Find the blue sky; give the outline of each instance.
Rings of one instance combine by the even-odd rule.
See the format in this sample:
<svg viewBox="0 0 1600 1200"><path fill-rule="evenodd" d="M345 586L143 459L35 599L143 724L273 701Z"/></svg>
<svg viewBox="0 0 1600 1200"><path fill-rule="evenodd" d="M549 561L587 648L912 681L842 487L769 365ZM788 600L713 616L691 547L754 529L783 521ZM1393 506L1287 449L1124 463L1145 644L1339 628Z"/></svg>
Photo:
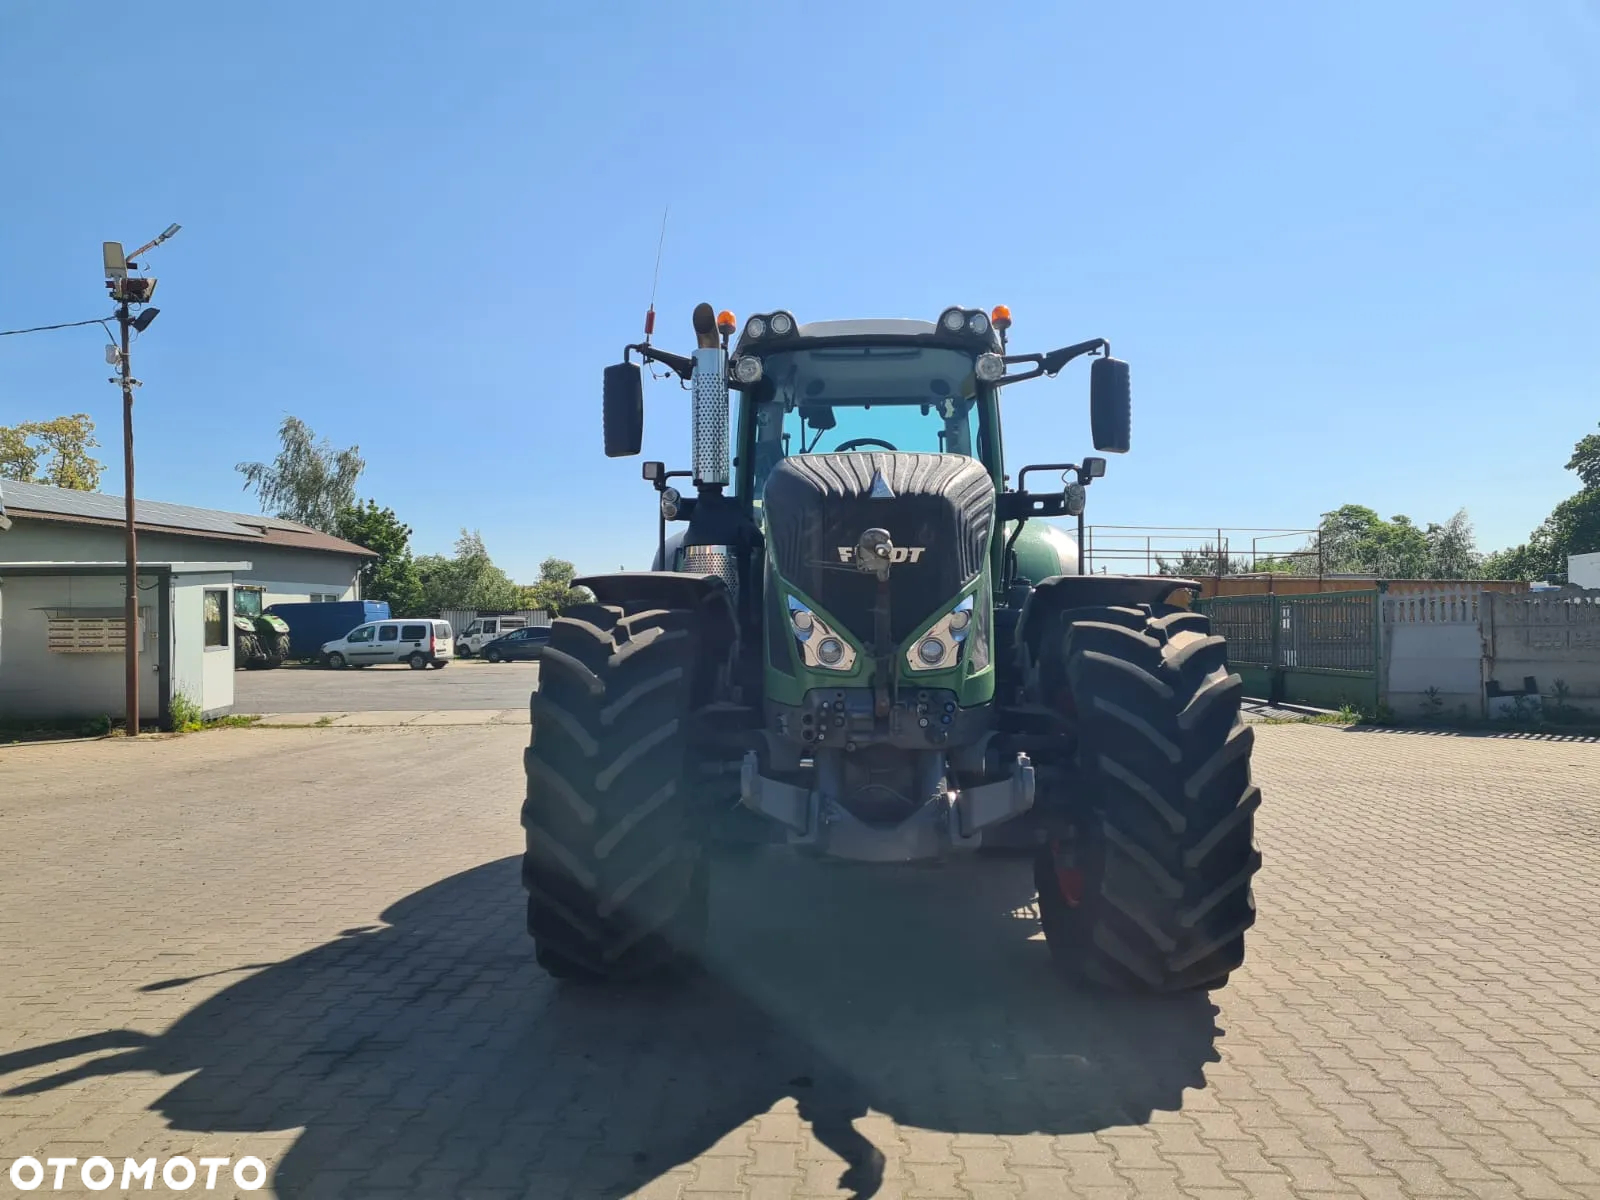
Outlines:
<svg viewBox="0 0 1600 1200"><path fill-rule="evenodd" d="M447 550L461 526L480 529L494 557L523 580L551 553L591 570L648 566L656 522L638 462L600 455L600 371L641 334L664 205L671 208L659 288L657 343L690 347L689 310L703 299L741 314L784 306L803 319L934 315L951 303L1013 308L1013 348L1037 350L1104 335L1133 366L1134 446L1092 490L1092 522L1301 528L1346 501L1427 521L1467 507L1485 549L1519 541L1576 483L1562 468L1573 442L1600 421L1600 7L1591 1L1192 5L841 3L564 6L507 2L261 5L10 2L0 9L0 329L101 314L100 241L138 245L175 220L184 230L149 258L163 315L136 346L138 492L150 498L253 511L233 464L271 455L285 413L368 459L362 488L413 524L417 552ZM92 328L0 340L0 423L86 410L99 422L108 491L121 491L119 401ZM1005 419L1011 468L1088 451L1087 368L1082 364L1011 394ZM646 456L688 465L687 394L664 382L647 387Z"/></svg>

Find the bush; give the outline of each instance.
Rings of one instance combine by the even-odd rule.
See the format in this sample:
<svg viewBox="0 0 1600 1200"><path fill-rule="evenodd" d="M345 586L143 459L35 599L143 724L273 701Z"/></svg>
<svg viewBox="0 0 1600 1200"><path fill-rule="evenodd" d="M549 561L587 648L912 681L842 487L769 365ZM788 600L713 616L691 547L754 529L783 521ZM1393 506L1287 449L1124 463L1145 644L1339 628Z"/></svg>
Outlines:
<svg viewBox="0 0 1600 1200"><path fill-rule="evenodd" d="M170 708L171 721L173 730L177 732L188 732L197 731L203 728L202 710L198 704L184 693L178 692L172 697Z"/></svg>

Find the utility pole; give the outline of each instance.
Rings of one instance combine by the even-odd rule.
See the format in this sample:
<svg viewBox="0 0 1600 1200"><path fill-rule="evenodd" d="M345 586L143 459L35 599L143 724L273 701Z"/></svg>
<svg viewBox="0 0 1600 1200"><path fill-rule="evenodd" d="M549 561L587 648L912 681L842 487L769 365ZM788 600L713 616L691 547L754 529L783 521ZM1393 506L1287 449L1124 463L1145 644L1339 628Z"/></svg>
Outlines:
<svg viewBox="0 0 1600 1200"><path fill-rule="evenodd" d="M138 574L133 437L133 390L140 382L132 378L130 358L131 330L144 333L160 311L147 306L135 318L130 311L130 304L148 305L158 281L150 277L130 277L128 271L138 269L136 258L173 236L181 228L174 223L155 239L136 250L132 256L125 256L120 243L110 242L102 244L107 288L118 305L116 316L120 330L120 347L115 354L119 373L111 382L120 382L123 400L123 441L124 445L126 594L124 619L125 633L125 736L137 737L140 730L139 681Z"/></svg>
<svg viewBox="0 0 1600 1200"><path fill-rule="evenodd" d="M120 334L119 372L123 399L126 582L125 623L125 736L138 737L140 722L139 691L138 584L133 437L133 384L129 357L131 319L128 299L122 299L117 311Z"/></svg>

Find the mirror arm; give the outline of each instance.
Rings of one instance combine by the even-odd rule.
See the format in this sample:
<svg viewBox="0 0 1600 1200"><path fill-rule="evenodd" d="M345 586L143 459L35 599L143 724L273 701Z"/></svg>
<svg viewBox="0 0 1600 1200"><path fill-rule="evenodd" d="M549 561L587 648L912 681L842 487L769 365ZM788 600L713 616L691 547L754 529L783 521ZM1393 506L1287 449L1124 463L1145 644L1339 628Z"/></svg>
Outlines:
<svg viewBox="0 0 1600 1200"><path fill-rule="evenodd" d="M1026 474L1033 471L1046 470L1058 470L1064 472L1068 471L1079 472L1080 469L1077 464L1069 463L1046 463L1028 465L1021 470L1018 477L1018 492L1026 492L1024 482Z"/></svg>
<svg viewBox="0 0 1600 1200"><path fill-rule="evenodd" d="M1014 374L1008 373L995 382L995 386L998 387L1039 377L1045 373L1042 365L1036 365L1031 371ZM1003 361L1008 367L1013 364L1026 363L1042 364L1043 356L1038 354L1025 354L1004 357Z"/></svg>
<svg viewBox="0 0 1600 1200"><path fill-rule="evenodd" d="M1054 377L1071 360L1084 354L1102 350L1108 356L1110 352L1110 343L1102 338L1096 338L1044 354L1040 359L1044 373Z"/></svg>
<svg viewBox="0 0 1600 1200"><path fill-rule="evenodd" d="M1087 353L1102 352L1109 356L1111 344L1103 338L1097 338L1043 354L1034 353L1005 356L1002 361L1008 366L1027 363L1035 364L1032 370L1015 374L1008 373L995 383L997 387L1036 378L1042 375L1055 376L1073 359Z"/></svg>
<svg viewBox="0 0 1600 1200"><path fill-rule="evenodd" d="M658 362L667 367L678 375L686 382L691 380L693 369L693 359L665 351L645 343L625 346L624 361L629 361L628 356L631 352L637 351L643 359Z"/></svg>

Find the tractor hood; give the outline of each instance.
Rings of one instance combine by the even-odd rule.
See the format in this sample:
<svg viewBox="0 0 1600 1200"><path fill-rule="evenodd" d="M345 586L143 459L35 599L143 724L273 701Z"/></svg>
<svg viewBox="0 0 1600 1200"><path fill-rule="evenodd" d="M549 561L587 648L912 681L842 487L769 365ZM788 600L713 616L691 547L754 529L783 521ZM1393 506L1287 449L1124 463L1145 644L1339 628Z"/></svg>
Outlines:
<svg viewBox="0 0 1600 1200"><path fill-rule="evenodd" d="M874 527L888 531L895 549L889 582L892 638L900 643L954 600L983 570L995 515L995 489L981 462L963 455L873 452L851 452L787 457L774 468L765 486L763 505L773 563L781 577L831 614L863 645L871 644L877 579L855 567L852 554L863 532Z"/></svg>

